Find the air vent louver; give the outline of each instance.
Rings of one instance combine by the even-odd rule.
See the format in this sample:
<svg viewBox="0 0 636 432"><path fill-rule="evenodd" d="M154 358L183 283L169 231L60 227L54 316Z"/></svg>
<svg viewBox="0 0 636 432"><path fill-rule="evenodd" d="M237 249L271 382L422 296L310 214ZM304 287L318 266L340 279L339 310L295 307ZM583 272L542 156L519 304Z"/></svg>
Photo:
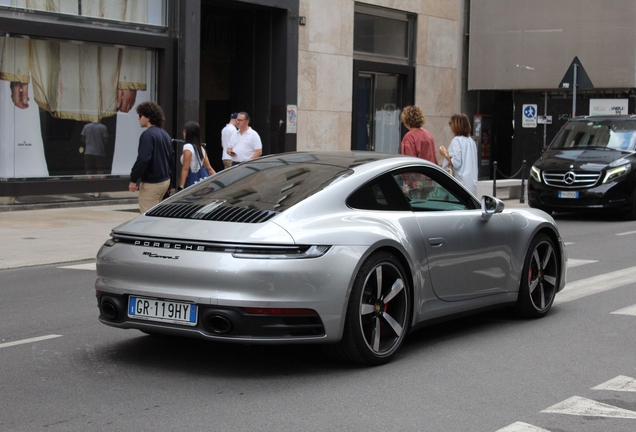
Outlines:
<svg viewBox="0 0 636 432"><path fill-rule="evenodd" d="M186 219L193 219L214 221L244 223L261 223L267 221L280 213L273 211L252 209L243 207L234 207L219 205L206 205L184 204L173 203L161 205L146 213L146 216Z"/></svg>

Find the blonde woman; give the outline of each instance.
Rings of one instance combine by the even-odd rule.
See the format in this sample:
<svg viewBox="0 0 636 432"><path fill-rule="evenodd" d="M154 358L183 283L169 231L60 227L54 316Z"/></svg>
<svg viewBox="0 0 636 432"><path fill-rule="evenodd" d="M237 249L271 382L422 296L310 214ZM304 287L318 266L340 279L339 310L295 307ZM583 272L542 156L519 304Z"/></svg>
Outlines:
<svg viewBox="0 0 636 432"><path fill-rule="evenodd" d="M468 117L463 113L453 115L450 120L449 125L455 137L450 144L448 150L443 146L439 146L439 151L444 160L442 168L451 167L453 176L473 194L477 195L478 169L478 164L477 147L475 141L470 137L471 131L471 126Z"/></svg>

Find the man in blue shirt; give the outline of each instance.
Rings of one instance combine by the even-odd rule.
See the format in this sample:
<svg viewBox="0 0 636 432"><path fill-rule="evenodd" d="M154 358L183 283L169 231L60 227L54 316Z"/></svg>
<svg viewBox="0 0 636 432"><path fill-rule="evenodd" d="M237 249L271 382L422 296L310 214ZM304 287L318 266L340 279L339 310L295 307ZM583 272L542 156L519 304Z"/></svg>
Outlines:
<svg viewBox="0 0 636 432"><path fill-rule="evenodd" d="M170 136L162 129L165 119L163 111L157 103L150 101L139 103L136 109L139 116L140 127L147 128L140 136L137 159L131 171L129 190L133 192L139 191L139 209L142 214L157 204L162 200L169 188L172 176L172 168L174 164L174 153Z"/></svg>

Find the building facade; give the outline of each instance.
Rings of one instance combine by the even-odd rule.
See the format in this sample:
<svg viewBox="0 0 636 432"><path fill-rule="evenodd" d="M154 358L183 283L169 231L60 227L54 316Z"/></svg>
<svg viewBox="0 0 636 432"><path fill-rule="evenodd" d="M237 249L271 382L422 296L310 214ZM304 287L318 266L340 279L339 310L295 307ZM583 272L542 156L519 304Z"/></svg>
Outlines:
<svg viewBox="0 0 636 432"><path fill-rule="evenodd" d="M575 115L614 114L633 114L635 110L636 84L636 52L628 39L636 22L636 0L592 0L583 2L575 0L533 0L522 2L503 0L471 0L468 10L470 17L466 44L469 50L467 91L463 105L465 111L488 119L491 134L489 138L492 145L491 160L496 161L503 175L517 173L525 159L528 169L568 119ZM577 82L573 80L573 63L577 69Z"/></svg>
<svg viewBox="0 0 636 432"><path fill-rule="evenodd" d="M251 126L261 135L264 155L299 150L363 150L397 153L405 131L398 116L405 105L420 105L427 118L426 127L441 145L453 139L447 125L450 115L460 110L466 57L463 50L466 1L432 0L63 0L54 3L37 0L0 0L0 54L0 198L6 205L21 196L78 194L84 192L125 191L141 133L134 106L145 100L157 100L167 114L166 130L177 140L186 121L199 121L213 167L222 169L220 132L232 112L247 111L252 119Z"/></svg>

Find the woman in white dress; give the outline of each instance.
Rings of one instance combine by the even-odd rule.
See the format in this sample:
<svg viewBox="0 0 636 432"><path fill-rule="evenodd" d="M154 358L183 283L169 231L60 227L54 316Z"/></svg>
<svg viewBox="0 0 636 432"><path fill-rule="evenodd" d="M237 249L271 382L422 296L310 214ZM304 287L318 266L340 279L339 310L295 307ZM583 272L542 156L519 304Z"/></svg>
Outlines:
<svg viewBox="0 0 636 432"><path fill-rule="evenodd" d="M201 161L203 166L207 169L210 175L215 174L215 170L211 166L205 150L202 146L200 140L200 127L198 123L191 121L185 124L183 131L183 136L186 143L183 147L183 151L181 157L182 169L179 184L177 190L181 190L191 185L186 183L189 172L198 172L201 168L199 161ZM193 154L196 150L198 158Z"/></svg>
<svg viewBox="0 0 636 432"><path fill-rule="evenodd" d="M452 167L452 175L471 192L475 195L477 194L478 174L478 164L477 147L475 141L470 137L471 131L471 126L468 118L464 113L452 115L449 125L455 137L450 144L448 150L443 146L439 147L440 154L444 157L443 168Z"/></svg>

